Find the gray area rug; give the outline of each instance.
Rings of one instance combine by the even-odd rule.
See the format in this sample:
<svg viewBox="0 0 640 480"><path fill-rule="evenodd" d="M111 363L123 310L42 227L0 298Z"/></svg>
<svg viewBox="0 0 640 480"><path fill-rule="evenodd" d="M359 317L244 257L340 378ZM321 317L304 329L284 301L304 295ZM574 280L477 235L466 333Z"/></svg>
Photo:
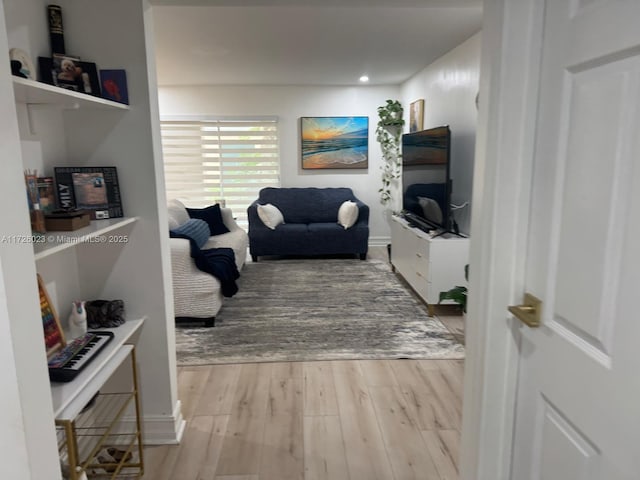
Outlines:
<svg viewBox="0 0 640 480"><path fill-rule="evenodd" d="M348 259L306 259L302 260L272 260L245 264L238 282L240 292L231 298L225 298L214 328L205 328L197 324L176 324L177 363L181 366L232 363L353 359L457 359L464 358L464 348L437 318L429 317L426 310L399 281L386 263L378 260L365 261Z"/></svg>

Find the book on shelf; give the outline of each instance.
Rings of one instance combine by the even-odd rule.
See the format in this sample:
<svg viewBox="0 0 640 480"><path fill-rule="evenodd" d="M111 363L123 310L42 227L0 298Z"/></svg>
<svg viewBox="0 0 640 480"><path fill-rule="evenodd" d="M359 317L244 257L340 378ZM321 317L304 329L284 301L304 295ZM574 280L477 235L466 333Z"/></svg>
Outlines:
<svg viewBox="0 0 640 480"><path fill-rule="evenodd" d="M90 212L92 220L96 220L123 217L123 211L116 167L54 167L58 206L62 209L83 209Z"/></svg>
<svg viewBox="0 0 640 480"><path fill-rule="evenodd" d="M54 177L37 177L37 187L39 199L40 209L45 215L51 213L56 207Z"/></svg>

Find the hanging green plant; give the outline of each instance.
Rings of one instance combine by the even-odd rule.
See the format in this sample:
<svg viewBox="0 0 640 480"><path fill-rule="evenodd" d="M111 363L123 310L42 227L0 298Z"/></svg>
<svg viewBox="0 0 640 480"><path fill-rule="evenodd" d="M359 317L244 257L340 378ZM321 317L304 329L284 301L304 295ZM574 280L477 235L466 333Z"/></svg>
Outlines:
<svg viewBox="0 0 640 480"><path fill-rule="evenodd" d="M387 100L385 105L378 107L379 120L376 131L376 138L381 147L383 163L382 168L382 186L379 190L381 204L388 205L393 199L393 192L401 172L401 137L404 124L403 113L403 108L399 101L395 100Z"/></svg>

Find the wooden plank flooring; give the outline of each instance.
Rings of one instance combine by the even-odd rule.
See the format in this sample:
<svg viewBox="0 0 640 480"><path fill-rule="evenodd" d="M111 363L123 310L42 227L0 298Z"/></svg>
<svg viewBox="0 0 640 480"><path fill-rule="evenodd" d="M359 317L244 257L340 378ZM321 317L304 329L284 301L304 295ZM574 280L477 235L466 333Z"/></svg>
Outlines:
<svg viewBox="0 0 640 480"><path fill-rule="evenodd" d="M463 360L355 360L317 362L275 363L181 367L178 374L179 390L187 425L181 444L174 446L151 446L145 448L145 478L160 480L402 480L406 479L453 480L458 478L457 463L461 417Z"/></svg>
<svg viewBox="0 0 640 480"><path fill-rule="evenodd" d="M460 360L356 360L348 361L297 362L181 367L178 371L178 391L187 425L181 445L145 447L145 479L162 480L399 480L411 479L452 480L458 479L458 466L464 361ZM439 314L439 318L460 341L465 341L462 317ZM386 248L370 248L369 257L387 261Z"/></svg>

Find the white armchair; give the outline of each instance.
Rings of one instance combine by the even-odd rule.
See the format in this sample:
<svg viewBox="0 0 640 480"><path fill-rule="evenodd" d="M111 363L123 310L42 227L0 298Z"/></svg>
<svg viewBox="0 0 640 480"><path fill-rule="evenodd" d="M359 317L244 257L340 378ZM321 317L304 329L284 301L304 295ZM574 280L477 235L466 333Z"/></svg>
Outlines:
<svg viewBox="0 0 640 480"><path fill-rule="evenodd" d="M173 283L174 315L177 320L203 320L206 326L214 326L215 317L222 306L222 300L221 285L219 280L213 276L198 269L190 253L190 245L189 240L180 238L171 238L170 243ZM238 272L242 269L246 259L248 244L248 237L246 232L236 224L230 208L221 208L223 223L229 229L228 233L212 236L202 248L207 249L224 247L233 249ZM179 200L171 200L168 205L169 228L174 229L189 220L189 216L185 207Z"/></svg>

